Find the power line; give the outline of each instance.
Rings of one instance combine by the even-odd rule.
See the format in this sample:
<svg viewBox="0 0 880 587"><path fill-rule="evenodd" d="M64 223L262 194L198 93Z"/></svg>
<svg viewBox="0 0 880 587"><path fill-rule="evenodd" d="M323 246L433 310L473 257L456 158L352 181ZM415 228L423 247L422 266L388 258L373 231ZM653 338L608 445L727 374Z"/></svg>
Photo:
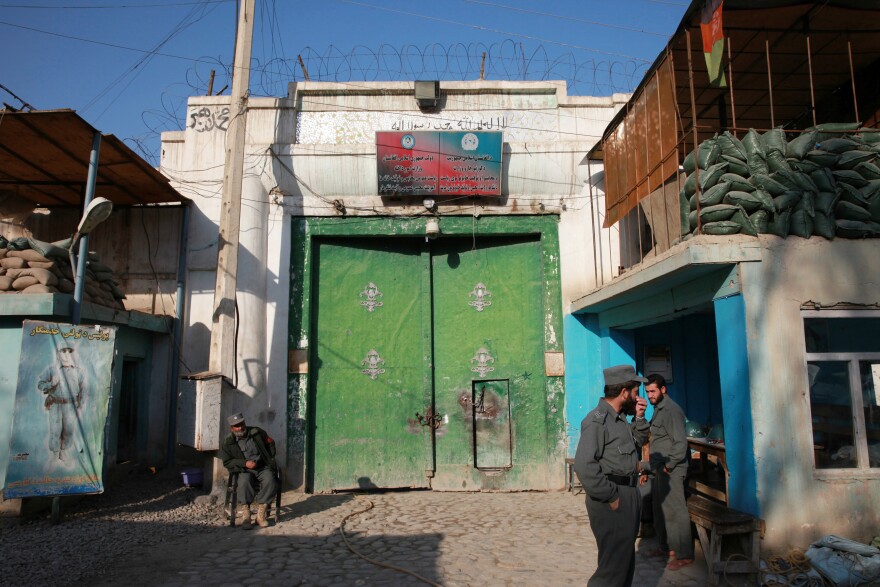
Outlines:
<svg viewBox="0 0 880 587"><path fill-rule="evenodd" d="M120 4L98 5L31 5L9 4L0 4L0 8L31 9L48 9L52 10L61 9L80 10L84 9L89 10L98 9L102 10L113 9L130 9L153 8L165 8L207 3L229 3L236 2L236 0L198 0L189 2L179 2L160 4Z"/></svg>
<svg viewBox="0 0 880 587"><path fill-rule="evenodd" d="M649 63L649 60L620 53L606 51L542 38L533 36L510 32L483 26L437 17L389 8L361 2L353 0L338 0L341 2L362 7L415 17L438 22L471 28L477 30L496 33L511 36L537 41L543 43L552 44L594 53L623 58Z"/></svg>
<svg viewBox="0 0 880 587"><path fill-rule="evenodd" d="M609 28L651 35L668 38L668 34L661 33L606 23L550 13L534 10L525 9L517 7L478 0L463 0L464 2L488 6L497 8L524 13L550 17L563 20L567 20L584 24Z"/></svg>

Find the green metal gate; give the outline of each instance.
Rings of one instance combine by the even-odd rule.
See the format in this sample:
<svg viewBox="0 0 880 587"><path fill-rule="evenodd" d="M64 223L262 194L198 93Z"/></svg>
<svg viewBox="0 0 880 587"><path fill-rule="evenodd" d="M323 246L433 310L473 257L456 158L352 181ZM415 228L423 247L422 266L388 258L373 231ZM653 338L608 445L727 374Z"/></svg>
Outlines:
<svg viewBox="0 0 880 587"><path fill-rule="evenodd" d="M429 487L448 490L491 489L527 489L548 486L548 455L555 447L548 446L543 355L543 279L538 237L483 237L476 246L472 239L444 238L429 242L411 238L356 238L315 240L312 309L315 342L310 371L313 401L311 478L314 492L361 487Z"/></svg>

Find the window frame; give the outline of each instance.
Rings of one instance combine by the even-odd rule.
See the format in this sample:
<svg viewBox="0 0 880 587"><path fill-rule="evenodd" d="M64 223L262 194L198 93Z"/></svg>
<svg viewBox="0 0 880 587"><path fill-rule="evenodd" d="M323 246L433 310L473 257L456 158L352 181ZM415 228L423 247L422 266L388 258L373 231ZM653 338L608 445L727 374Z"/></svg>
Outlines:
<svg viewBox="0 0 880 587"><path fill-rule="evenodd" d="M869 361L880 362L880 352L851 353L847 352L812 353L806 351L805 319L812 318L837 319L842 318L873 318L880 319L880 310L801 310L801 333L804 338L804 362L803 366L806 384L805 398L807 407L811 448L813 444L813 422L811 392L809 384L808 367L809 363L815 361L834 361L847 363L850 387L853 431L857 458L855 467L839 468L818 468L814 451L811 450L814 476L829 478L875 477L880 478L880 467L871 467L869 461L867 431L865 420L865 408L859 368L861 361Z"/></svg>

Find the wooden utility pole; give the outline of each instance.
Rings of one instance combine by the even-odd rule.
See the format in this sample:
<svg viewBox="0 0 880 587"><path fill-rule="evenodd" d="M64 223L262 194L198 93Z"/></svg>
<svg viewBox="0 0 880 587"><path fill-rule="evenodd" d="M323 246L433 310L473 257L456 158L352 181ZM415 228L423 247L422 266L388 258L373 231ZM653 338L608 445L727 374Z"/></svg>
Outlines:
<svg viewBox="0 0 880 587"><path fill-rule="evenodd" d="M235 353L237 272L241 208L241 198L248 101L249 79L255 9L255 0L243 0L241 4L233 70L231 116L226 136L226 146L218 244L218 258L209 364L209 370L235 380L236 360Z"/></svg>

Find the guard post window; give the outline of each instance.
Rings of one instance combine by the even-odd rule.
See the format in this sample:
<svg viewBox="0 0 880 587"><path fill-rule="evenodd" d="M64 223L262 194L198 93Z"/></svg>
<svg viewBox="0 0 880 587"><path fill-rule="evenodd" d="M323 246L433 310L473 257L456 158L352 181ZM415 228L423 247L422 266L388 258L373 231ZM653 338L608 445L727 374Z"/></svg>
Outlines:
<svg viewBox="0 0 880 587"><path fill-rule="evenodd" d="M857 469L880 468L880 311L841 311L803 311L813 448L816 469Z"/></svg>

